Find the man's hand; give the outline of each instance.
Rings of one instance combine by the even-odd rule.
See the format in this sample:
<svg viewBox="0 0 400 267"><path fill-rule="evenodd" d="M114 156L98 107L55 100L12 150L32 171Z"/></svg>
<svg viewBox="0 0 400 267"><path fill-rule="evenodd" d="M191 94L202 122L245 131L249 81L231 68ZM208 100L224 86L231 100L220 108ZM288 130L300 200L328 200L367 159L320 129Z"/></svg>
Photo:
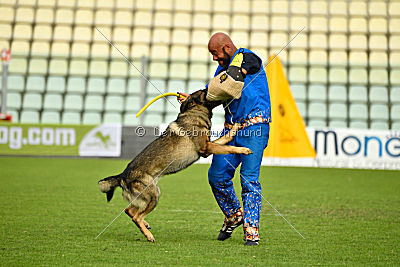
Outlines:
<svg viewBox="0 0 400 267"><path fill-rule="evenodd" d="M186 100L189 95L190 94L186 93L178 92L180 95L181 96L176 99L181 103Z"/></svg>

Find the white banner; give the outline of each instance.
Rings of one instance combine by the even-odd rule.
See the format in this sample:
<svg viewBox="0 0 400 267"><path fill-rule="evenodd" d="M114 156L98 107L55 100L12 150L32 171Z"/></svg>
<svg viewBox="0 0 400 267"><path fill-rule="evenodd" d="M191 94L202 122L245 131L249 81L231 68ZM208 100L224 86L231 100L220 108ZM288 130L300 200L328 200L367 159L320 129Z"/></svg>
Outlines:
<svg viewBox="0 0 400 267"><path fill-rule="evenodd" d="M317 154L317 158L263 158L262 165L271 166L290 166L313 167L353 168L366 169L387 169L400 170L400 131L392 130L341 129L321 128L310 128L306 128L311 143L315 149ZM211 163L212 155L206 159L201 158L198 163ZM220 126L212 128L220 130Z"/></svg>
<svg viewBox="0 0 400 267"><path fill-rule="evenodd" d="M120 156L121 152L121 137L122 129L121 124L103 124L96 127L86 134L80 143L79 148L79 156L97 156L116 157Z"/></svg>

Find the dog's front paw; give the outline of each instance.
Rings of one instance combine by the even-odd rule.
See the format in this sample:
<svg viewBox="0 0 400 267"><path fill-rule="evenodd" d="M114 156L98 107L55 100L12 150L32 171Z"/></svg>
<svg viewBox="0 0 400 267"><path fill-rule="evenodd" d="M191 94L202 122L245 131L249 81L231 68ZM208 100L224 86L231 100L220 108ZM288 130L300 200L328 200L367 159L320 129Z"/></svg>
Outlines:
<svg viewBox="0 0 400 267"><path fill-rule="evenodd" d="M147 240L150 242L154 243L155 242L155 238L151 235L152 236L147 236Z"/></svg>
<svg viewBox="0 0 400 267"><path fill-rule="evenodd" d="M242 154L248 155L253 153L251 149L245 147L241 147L240 152Z"/></svg>

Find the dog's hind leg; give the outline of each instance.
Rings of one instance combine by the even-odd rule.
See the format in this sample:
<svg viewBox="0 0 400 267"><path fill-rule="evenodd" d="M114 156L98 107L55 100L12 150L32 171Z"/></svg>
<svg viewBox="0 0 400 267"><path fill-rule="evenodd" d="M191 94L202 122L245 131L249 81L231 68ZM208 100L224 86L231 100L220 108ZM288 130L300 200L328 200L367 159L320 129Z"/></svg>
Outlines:
<svg viewBox="0 0 400 267"><path fill-rule="evenodd" d="M125 209L125 212L132 220L135 214L136 214L137 210L134 206L130 205L132 206L129 206L129 207ZM147 229L151 229L151 227L149 223L144 220L143 221L143 222L145 226Z"/></svg>
<svg viewBox="0 0 400 267"><path fill-rule="evenodd" d="M155 241L154 237L150 231L149 231L144 222L144 218L143 213L141 214L137 213L132 219L133 221L138 227L141 231L146 237L149 242L153 242Z"/></svg>
<svg viewBox="0 0 400 267"><path fill-rule="evenodd" d="M129 207L125 209L125 213L133 220L133 218L137 212L137 208L132 205L129 206ZM143 222L145 226L147 229L151 229L151 227L149 223L143 220Z"/></svg>

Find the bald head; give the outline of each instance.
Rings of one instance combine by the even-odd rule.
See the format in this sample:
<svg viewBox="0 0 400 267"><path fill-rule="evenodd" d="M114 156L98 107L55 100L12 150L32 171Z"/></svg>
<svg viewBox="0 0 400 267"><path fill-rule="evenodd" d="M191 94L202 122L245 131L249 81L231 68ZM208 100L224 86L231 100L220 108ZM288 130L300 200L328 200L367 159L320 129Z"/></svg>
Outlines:
<svg viewBox="0 0 400 267"><path fill-rule="evenodd" d="M233 56L237 49L233 43L231 39L227 34L220 32L218 32L213 35L210 39L208 45L208 49L211 54L212 54L213 58L214 61L218 61L219 65L223 67L228 63L228 65L232 56Z"/></svg>

